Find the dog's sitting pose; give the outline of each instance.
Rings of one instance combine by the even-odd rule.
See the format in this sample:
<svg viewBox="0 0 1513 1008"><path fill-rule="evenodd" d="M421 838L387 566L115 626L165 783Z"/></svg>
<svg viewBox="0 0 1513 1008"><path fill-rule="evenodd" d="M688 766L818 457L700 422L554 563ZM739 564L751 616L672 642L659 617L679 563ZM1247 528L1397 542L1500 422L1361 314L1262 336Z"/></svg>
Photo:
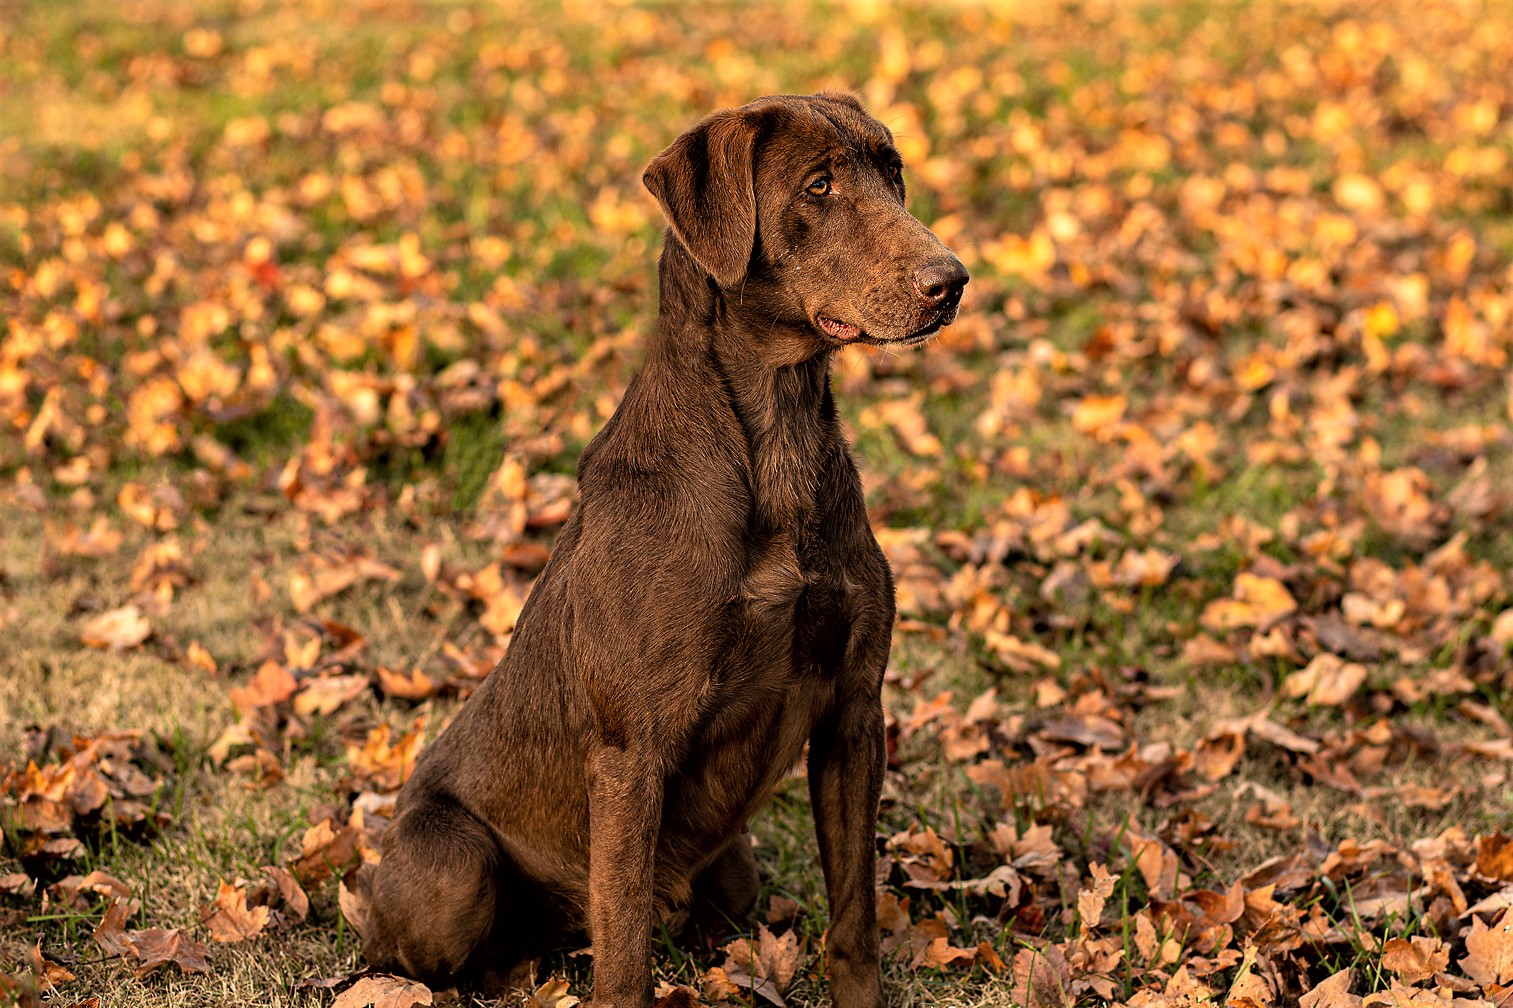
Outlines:
<svg viewBox="0 0 1513 1008"><path fill-rule="evenodd" d="M861 487L832 399L828 373L836 350L848 344L912 346L954 320L967 274L960 262L906 209L902 166L889 131L847 94L769 97L709 116L654 159L643 177L670 222L660 261L660 313L643 368L579 463L580 500L521 615L507 656L422 757L400 796L374 882L364 951L371 964L435 983L488 967L500 971L543 944L587 933L592 943L597 1008L645 1008L653 1003L649 943L656 921L682 909L739 919L752 909L759 883L745 824L808 748L808 777L831 913L826 949L834 1004L847 1008L882 1004L874 889L874 834L886 752L880 695L895 609L891 574L867 521Z"/></svg>

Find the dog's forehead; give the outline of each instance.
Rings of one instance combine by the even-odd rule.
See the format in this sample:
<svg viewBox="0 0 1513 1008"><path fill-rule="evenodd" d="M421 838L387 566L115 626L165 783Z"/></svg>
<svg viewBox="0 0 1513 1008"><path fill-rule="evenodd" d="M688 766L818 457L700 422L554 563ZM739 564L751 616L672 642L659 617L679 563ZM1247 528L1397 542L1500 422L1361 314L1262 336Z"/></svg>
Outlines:
<svg viewBox="0 0 1513 1008"><path fill-rule="evenodd" d="M870 157L894 150L892 134L883 124L863 111L853 98L842 96L817 95L813 96L777 96L748 106L757 121L760 149L766 161L789 165L835 149L854 151Z"/></svg>

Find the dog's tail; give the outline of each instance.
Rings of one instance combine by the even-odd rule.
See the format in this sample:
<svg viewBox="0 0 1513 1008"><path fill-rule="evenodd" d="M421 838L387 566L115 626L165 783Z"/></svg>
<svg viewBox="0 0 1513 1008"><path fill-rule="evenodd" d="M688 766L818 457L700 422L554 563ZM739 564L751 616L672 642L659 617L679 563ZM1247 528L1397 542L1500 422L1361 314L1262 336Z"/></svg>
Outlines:
<svg viewBox="0 0 1513 1008"><path fill-rule="evenodd" d="M390 826L384 838L384 855L372 880L372 897L364 938L364 957L376 969L399 972L432 985L446 985L469 966L493 929L498 916L499 874L503 855L495 837L485 824L449 795L432 794L407 808Z"/></svg>

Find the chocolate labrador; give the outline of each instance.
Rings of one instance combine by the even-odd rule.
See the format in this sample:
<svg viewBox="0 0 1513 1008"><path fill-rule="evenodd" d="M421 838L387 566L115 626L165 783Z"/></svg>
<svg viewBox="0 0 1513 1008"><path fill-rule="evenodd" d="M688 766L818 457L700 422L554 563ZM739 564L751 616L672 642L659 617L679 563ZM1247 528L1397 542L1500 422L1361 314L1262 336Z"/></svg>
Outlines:
<svg viewBox="0 0 1513 1008"><path fill-rule="evenodd" d="M968 272L906 208L903 167L890 132L847 93L769 97L710 115L652 160L643 177L670 222L659 264L660 312L644 366L578 464L580 499L521 615L508 654L424 755L400 795L373 884L364 950L370 963L437 984L516 960L551 939L591 938L597 1008L646 1008L653 1003L649 940L658 921L686 909L742 918L754 906L759 879L745 825L808 748L808 778L831 914L826 950L833 1001L842 1008L882 1004L874 891L875 827L886 752L880 695L895 611L891 573L868 524L860 482L833 402L828 374L836 351L848 344L917 345L954 320Z"/></svg>

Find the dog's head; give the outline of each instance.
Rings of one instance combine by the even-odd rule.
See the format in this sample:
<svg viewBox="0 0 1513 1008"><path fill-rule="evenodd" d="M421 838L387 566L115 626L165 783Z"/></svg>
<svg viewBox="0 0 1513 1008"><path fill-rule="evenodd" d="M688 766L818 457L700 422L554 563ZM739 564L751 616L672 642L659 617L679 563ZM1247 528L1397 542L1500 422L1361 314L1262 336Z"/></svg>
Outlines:
<svg viewBox="0 0 1513 1008"><path fill-rule="evenodd" d="M710 115L654 158L642 179L663 208L673 235L721 289L740 289L740 299L776 322L808 326L827 343L914 344L954 321L968 274L957 258L905 208L903 165L889 130L848 94L823 93L809 96L773 96Z"/></svg>

